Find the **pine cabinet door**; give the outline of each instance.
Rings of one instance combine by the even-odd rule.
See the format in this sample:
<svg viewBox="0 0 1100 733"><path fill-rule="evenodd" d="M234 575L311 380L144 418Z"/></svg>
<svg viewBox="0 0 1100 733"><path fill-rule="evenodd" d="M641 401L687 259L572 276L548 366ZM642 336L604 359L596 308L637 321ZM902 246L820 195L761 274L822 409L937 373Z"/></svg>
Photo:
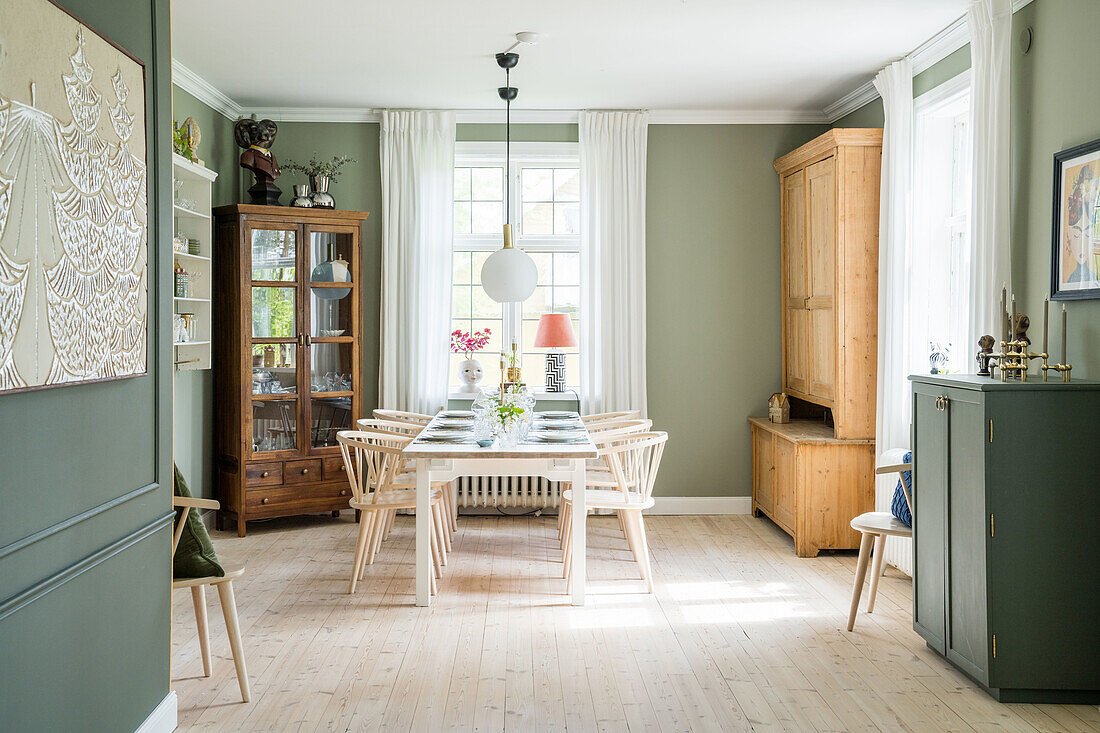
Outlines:
<svg viewBox="0 0 1100 733"><path fill-rule="evenodd" d="M806 167L806 178L808 209L806 265L808 328L809 332L808 393L823 404L831 405L835 396L836 351L838 347L835 323L836 218L836 158L830 157Z"/></svg>
<svg viewBox="0 0 1100 733"><path fill-rule="evenodd" d="M804 170L799 170L783 178L782 204L783 238L783 268L784 286L783 299L785 371L784 384L787 391L803 395L808 395L809 375L809 356L808 349L809 323L807 305L809 295L807 272L806 227L806 176Z"/></svg>
<svg viewBox="0 0 1100 733"><path fill-rule="evenodd" d="M770 515L774 512L775 472L773 462L773 437L771 433L757 428L752 428L752 461L754 502L759 509Z"/></svg>
<svg viewBox="0 0 1100 733"><path fill-rule="evenodd" d="M796 486L797 488L796 459L797 445L791 441L780 439L775 439L773 448L774 482L774 518L777 523L783 525L791 531L795 531Z"/></svg>

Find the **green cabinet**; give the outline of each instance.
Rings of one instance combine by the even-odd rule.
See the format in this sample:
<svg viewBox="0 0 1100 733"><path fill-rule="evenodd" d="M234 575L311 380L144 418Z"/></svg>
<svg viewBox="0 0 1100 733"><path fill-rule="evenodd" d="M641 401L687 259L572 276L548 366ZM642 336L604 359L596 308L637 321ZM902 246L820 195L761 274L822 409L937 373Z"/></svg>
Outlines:
<svg viewBox="0 0 1100 733"><path fill-rule="evenodd" d="M930 646L1001 701L1100 703L1100 382L1004 382L968 375L911 376L913 384L912 446L914 458L914 628Z"/></svg>

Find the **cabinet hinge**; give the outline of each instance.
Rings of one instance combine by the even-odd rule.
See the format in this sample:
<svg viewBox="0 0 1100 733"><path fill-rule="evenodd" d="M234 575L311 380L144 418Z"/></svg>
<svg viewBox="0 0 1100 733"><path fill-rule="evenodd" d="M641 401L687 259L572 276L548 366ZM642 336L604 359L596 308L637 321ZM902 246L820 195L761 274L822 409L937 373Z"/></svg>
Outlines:
<svg viewBox="0 0 1100 733"><path fill-rule="evenodd" d="M992 636L992 656L995 660L997 654L996 635L994 633Z"/></svg>
<svg viewBox="0 0 1100 733"><path fill-rule="evenodd" d="M990 515L990 534L991 538L994 537L994 516L992 512Z"/></svg>
<svg viewBox="0 0 1100 733"><path fill-rule="evenodd" d="M993 441L993 421L991 418L989 421L989 442L992 443Z"/></svg>

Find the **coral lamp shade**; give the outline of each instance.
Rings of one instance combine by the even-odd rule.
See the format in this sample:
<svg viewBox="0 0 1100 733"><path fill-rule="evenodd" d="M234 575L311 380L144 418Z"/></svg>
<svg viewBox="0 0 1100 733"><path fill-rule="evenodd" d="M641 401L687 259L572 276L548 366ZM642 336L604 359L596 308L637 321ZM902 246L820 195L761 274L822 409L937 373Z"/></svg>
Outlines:
<svg viewBox="0 0 1100 733"><path fill-rule="evenodd" d="M566 313L545 313L540 316L539 324L534 341L535 348L569 348L577 346L576 336L572 326L570 315Z"/></svg>

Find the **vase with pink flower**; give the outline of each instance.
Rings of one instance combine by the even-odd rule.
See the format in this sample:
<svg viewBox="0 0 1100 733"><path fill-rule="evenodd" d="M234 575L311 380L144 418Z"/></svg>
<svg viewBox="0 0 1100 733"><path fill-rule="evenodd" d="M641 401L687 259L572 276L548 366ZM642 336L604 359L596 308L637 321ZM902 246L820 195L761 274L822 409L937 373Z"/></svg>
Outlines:
<svg viewBox="0 0 1100 733"><path fill-rule="evenodd" d="M477 359L473 358L473 354L482 350L487 346L491 334L490 329L486 328L479 331L473 331L467 332L460 329L454 330L451 334L451 352L464 354L465 360L458 362L458 374L461 392L468 393L476 393L480 391L478 384L483 376L483 369L481 364Z"/></svg>

